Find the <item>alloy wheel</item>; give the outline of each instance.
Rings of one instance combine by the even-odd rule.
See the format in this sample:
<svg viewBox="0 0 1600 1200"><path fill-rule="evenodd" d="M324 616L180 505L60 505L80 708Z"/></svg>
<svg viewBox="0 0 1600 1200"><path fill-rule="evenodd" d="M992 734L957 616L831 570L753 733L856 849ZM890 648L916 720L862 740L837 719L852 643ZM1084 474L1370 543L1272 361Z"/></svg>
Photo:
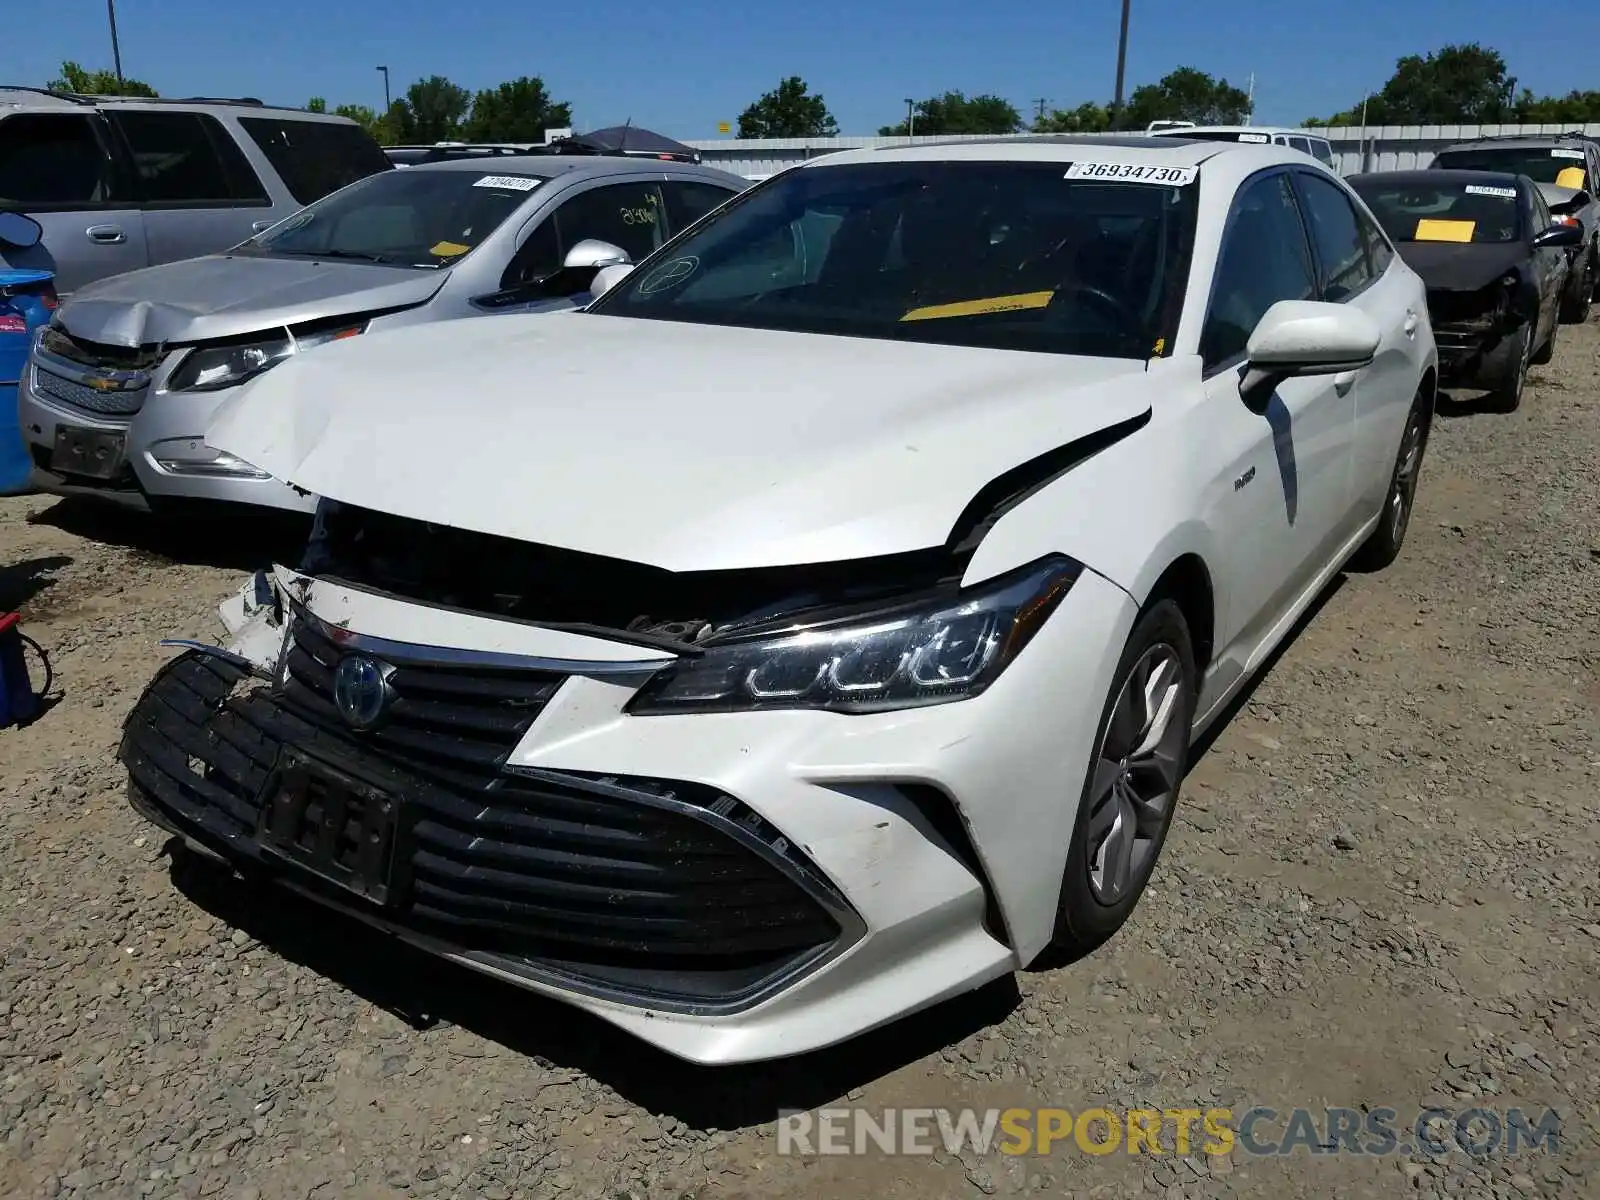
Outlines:
<svg viewBox="0 0 1600 1200"><path fill-rule="evenodd" d="M1181 782L1182 759L1186 743L1184 689L1187 683L1178 650L1165 642L1150 646L1129 671L1115 702L1096 757L1095 773L1089 800L1086 865L1092 894L1100 903L1110 905L1137 891L1151 868Z"/></svg>
<svg viewBox="0 0 1600 1200"><path fill-rule="evenodd" d="M1403 439L1390 499L1390 527L1391 539L1396 546L1402 541L1411 515L1423 456L1424 438L1424 427L1421 414L1413 410Z"/></svg>

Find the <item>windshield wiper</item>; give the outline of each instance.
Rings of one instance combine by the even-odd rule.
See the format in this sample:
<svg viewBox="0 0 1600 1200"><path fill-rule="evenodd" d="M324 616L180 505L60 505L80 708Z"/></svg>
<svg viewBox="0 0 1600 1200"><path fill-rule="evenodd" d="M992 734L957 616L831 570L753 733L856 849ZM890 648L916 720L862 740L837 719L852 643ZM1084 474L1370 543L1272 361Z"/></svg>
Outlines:
<svg viewBox="0 0 1600 1200"><path fill-rule="evenodd" d="M382 255L338 249L317 251L299 250L278 250L277 253L293 256L323 259L344 259L365 261L382 264L392 264L395 260Z"/></svg>

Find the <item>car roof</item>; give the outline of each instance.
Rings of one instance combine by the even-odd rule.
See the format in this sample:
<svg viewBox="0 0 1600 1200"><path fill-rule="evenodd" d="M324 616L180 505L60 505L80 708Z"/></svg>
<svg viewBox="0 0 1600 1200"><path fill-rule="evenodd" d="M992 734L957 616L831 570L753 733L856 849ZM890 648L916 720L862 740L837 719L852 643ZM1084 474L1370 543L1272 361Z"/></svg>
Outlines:
<svg viewBox="0 0 1600 1200"><path fill-rule="evenodd" d="M294 119L341 124L356 124L350 118L285 106L268 105L253 97L188 97L184 98L87 95L12 85L0 85L0 107L61 111L102 108L157 111L202 111L214 114L231 113L237 115L290 117Z"/></svg>
<svg viewBox="0 0 1600 1200"><path fill-rule="evenodd" d="M405 169L412 172L468 172L480 174L516 174L548 179L559 175L581 177L628 173L633 174L670 169L677 173L700 175L713 180L731 179L746 182L736 175L705 165L636 157L612 156L527 154L523 155L491 155L449 158L412 164Z"/></svg>
<svg viewBox="0 0 1600 1200"><path fill-rule="evenodd" d="M1199 125L1179 127L1171 129L1150 131L1145 136L1161 137L1165 138L1178 137L1193 133L1248 133L1290 135L1317 137L1327 141L1326 134L1316 130L1303 128L1253 125Z"/></svg>
<svg viewBox="0 0 1600 1200"><path fill-rule="evenodd" d="M1346 181L1353 186L1360 182L1381 180L1401 185L1453 183L1504 186L1517 185L1522 177L1514 173L1464 169L1434 168L1424 168L1402 171L1386 171L1359 173L1346 176Z"/></svg>
<svg viewBox="0 0 1600 1200"><path fill-rule="evenodd" d="M1436 153L1443 153L1469 149L1474 150L1500 148L1516 148L1520 147L1539 148L1569 144L1576 141L1595 141L1591 137L1579 132L1548 134L1511 134L1464 140L1443 147Z"/></svg>
<svg viewBox="0 0 1600 1200"><path fill-rule="evenodd" d="M1119 163L1146 163L1159 166L1196 166L1219 155L1258 156L1264 165L1271 162L1304 162L1307 156L1280 146L1185 139L1181 137L1151 137L1143 133L1121 136L1041 135L1019 137L965 140L867 148L835 152L798 164L794 169L813 169L827 166L889 161L1011 161L1070 162L1088 157Z"/></svg>

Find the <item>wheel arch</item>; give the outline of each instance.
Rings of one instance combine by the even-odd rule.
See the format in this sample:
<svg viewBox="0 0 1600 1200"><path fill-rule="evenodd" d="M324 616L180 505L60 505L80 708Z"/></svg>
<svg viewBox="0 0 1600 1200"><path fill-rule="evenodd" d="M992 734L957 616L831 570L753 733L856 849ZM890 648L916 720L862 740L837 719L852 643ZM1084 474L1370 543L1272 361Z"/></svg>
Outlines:
<svg viewBox="0 0 1600 1200"><path fill-rule="evenodd" d="M1162 572L1153 584L1145 601L1146 607L1163 599L1170 599L1179 607L1188 625L1196 661L1197 676L1202 678L1214 658L1216 631L1216 597L1211 571L1203 558L1196 552L1186 551L1175 558Z"/></svg>

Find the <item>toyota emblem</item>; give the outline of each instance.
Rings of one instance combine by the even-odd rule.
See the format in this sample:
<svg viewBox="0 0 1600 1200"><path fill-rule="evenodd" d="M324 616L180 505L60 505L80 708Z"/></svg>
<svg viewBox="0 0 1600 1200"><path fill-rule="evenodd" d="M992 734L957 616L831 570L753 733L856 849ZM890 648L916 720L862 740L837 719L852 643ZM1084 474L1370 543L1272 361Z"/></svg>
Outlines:
<svg viewBox="0 0 1600 1200"><path fill-rule="evenodd" d="M347 723L357 729L371 729L381 720L393 696L389 678L395 668L363 654L351 654L340 661L334 674L333 697L336 708Z"/></svg>

